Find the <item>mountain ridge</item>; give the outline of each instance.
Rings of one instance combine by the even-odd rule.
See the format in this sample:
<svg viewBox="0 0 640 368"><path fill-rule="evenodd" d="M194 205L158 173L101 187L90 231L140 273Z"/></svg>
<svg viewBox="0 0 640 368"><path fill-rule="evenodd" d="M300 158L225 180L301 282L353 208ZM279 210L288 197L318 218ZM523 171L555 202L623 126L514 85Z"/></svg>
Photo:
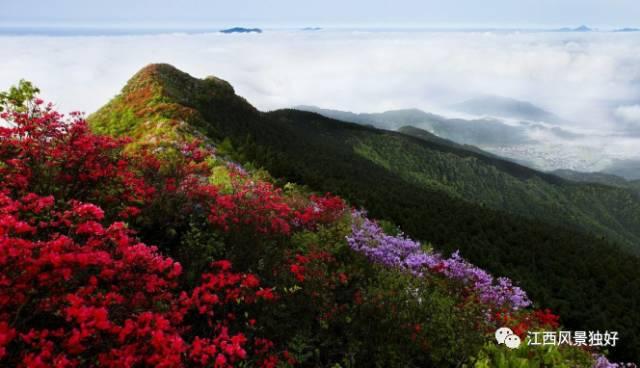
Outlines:
<svg viewBox="0 0 640 368"><path fill-rule="evenodd" d="M354 206L366 208L372 217L393 221L411 236L429 242L445 252L459 249L473 262L494 272L519 281L539 302L557 309L571 329L619 329L631 346L640 339L640 318L626 315L640 294L628 290L640 290L637 259L604 239L595 226L588 225L581 230L568 225L572 218L562 219L565 204L575 202L602 214L603 218L589 217L594 221L611 221L609 226L633 228L633 209L613 215L608 206L624 209L632 193L606 186L572 183L553 176L567 193L546 192L554 185L544 181L540 173L528 169L523 173L534 175L532 180L518 179L476 157L478 153L452 152L452 148L403 134L330 119L314 113L288 109L265 113L257 110L218 80L196 79L170 66L154 66L148 68L108 104L89 118L91 126L98 132L118 131L140 133L133 139L145 139L144 128L149 123L160 122L168 126L194 130L226 147L238 161L256 163L284 182L295 182L318 191L327 191L342 195ZM518 193L540 193L538 208L547 208L533 218L492 208L497 204L520 206L530 212L536 208ZM131 120L112 130L110 117L131 114ZM488 199L494 198L494 204L472 199L472 193L482 193ZM638 351L630 347L620 353L624 357L637 356ZM572 216L594 216L583 209ZM574 194L556 205L565 193ZM477 182L464 182L474 178L485 178ZM607 202L600 198L604 193L612 202ZM502 187L494 184L501 181L508 186Z"/></svg>
<svg viewBox="0 0 640 368"><path fill-rule="evenodd" d="M146 120L155 119L187 122L186 126L196 127L213 140L245 135L245 139L269 140L274 142L271 148L288 145L287 138L309 139L299 126L285 120L292 118L305 124L307 130L317 130L318 138L325 137L361 156L373 163L426 187L442 189L449 195L520 215L543 218L548 211L564 213L567 218L583 219L569 221L600 233L615 235L618 242L640 243L640 226L631 225L640 218L624 214L624 209L602 207L605 203L593 193L601 191L618 203L628 202L635 209L631 213L640 213L640 203L622 189L606 188L567 181L556 176L531 169L513 162L492 157L458 146L420 139L408 141L407 135L334 120L312 113L286 109L265 113L259 111L243 98L238 97L230 84L215 77L197 79L166 64L156 64L144 68L131 79L120 96L116 97L109 106L117 106L116 110L103 109L89 117L97 131L104 133L111 125L111 120L100 115L106 110L110 116L144 116ZM410 150L421 161L405 161L406 154L394 158L408 167L401 168L387 165L385 157L392 157L402 150ZM129 121L130 127L117 129L116 134L126 133L138 140L149 128L137 129L135 121ZM446 174L449 178L442 179L442 170L449 170L450 163L464 171ZM487 187L482 175L491 175L495 183ZM395 148L384 145L406 142ZM582 208L574 208L574 201L580 201ZM554 198L554 202L545 203L545 197ZM531 185L542 186L534 190L527 187ZM432 155L429 151L437 152L437 159ZM560 208L555 202L564 203ZM537 207L532 205L537 200Z"/></svg>

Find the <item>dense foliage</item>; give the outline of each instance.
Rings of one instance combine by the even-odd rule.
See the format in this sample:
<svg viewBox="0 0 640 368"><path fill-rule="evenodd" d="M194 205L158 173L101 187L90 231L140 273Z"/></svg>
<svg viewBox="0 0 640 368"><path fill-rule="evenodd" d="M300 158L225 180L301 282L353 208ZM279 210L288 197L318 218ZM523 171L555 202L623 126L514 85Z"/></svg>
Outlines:
<svg viewBox="0 0 640 368"><path fill-rule="evenodd" d="M435 244L442 253L459 250L467 259L495 274L508 276L519 283L538 304L551 307L559 313L567 327L578 330L618 330L621 335L620 346L613 351L614 356L636 361L640 355L640 315L632 313L640 302L640 260L600 237L557 224L563 221L555 209L541 212L541 220L529 219L488 208L484 204L471 203L460 195L452 195L452 190L459 191L434 182L427 186L409 176L427 173L400 174L377 163L361 149L364 143L381 154L394 153L387 161L410 162L428 162L412 154L418 152L438 153L444 159L440 164L441 176L475 167L498 173L495 161L483 167L484 158L401 135L323 118L315 114L291 110L261 113L235 94L230 85L214 77L198 80L167 65L153 65L140 71L116 98L89 119L97 132L113 134L116 125L134 139L134 146L143 146L152 140L158 129L149 129L150 120L163 127L175 127L167 136L179 136L186 126L194 135L203 134L219 142L218 150L244 163L252 162L264 167L274 176L305 185L315 190L337 193L354 205L366 208L371 216L392 221L413 237ZM521 177L535 191L535 184L545 181L540 178L525 179L537 173L510 163L511 175ZM222 240L204 236L195 231L187 232L189 237L210 243L213 248ZM585 196L576 203L587 201L588 196L600 194L599 186L585 186ZM515 197L508 199L525 208L536 205ZM126 124L114 125L114 119L124 114L130 117ZM488 179L480 185L490 185Z"/></svg>
<svg viewBox="0 0 640 368"><path fill-rule="evenodd" d="M189 136L126 149L129 140L93 135L79 113L67 119L32 96L37 91L24 82L14 93L24 93L23 99L2 96L0 145L0 364L8 366L43 367L115 366L119 367L240 366L276 367L297 366L322 367L399 366L412 367L493 366L498 362L518 361L524 354L539 362L561 366L588 366L596 363L590 352L575 348L547 351L522 348L513 352L492 343L495 327L508 325L524 337L527 330L559 328L558 317L548 311L532 311L527 295L505 278L496 279L456 255L446 259L405 236L383 231L379 224L350 209L339 196L313 194L293 184L279 189L262 170L247 170L217 155L212 145Z"/></svg>
<svg viewBox="0 0 640 368"><path fill-rule="evenodd" d="M256 335L256 329L247 327L249 306L276 298L271 288L260 288L260 280L252 274L233 273L229 261L213 262L196 287L186 291L181 285L181 265L138 240L124 222L115 220L129 218L140 213L139 207L153 195L153 188L136 171L132 165L135 161L121 155L122 141L93 135L76 115L67 122L49 106L41 108L41 101L36 100L27 110L9 108L1 117L11 125L0 129L0 283L0 359L7 366L44 367L106 366L117 367L233 366L238 361L247 360L264 367L274 366L280 357L271 352L272 342ZM209 327L202 329L193 328L200 325Z"/></svg>
<svg viewBox="0 0 640 368"><path fill-rule="evenodd" d="M481 204L485 206L532 218L547 219L552 216L554 223L584 230L591 233L605 235L636 254L640 251L640 197L631 190L595 184L578 184L563 181L547 174L538 173L510 162L473 152L461 152L457 149L440 149L434 144L406 144L406 136L371 135L364 137L359 137L354 145L355 152L401 177L406 181L424 187L441 190L454 197ZM411 135L423 137L414 130Z"/></svg>
<svg viewBox="0 0 640 368"><path fill-rule="evenodd" d="M631 312L640 301L640 260L600 237L553 224L558 216L552 213L547 214L545 220L531 220L497 211L453 197L444 191L421 186L355 153L351 141L354 135L384 135L388 134L321 118L312 114L285 111L272 113L268 121L274 126L271 137L258 123L250 135L254 137L247 144L246 133L238 133L236 148L245 156L265 166L275 175L306 184L313 188L338 193L353 203L365 207L371 215L393 221L411 236L430 242L446 253L459 249L474 263L497 274L506 275L518 281L536 301L555 309L571 329L612 329L620 331L626 342L613 353L628 359L637 359L640 336L640 315Z"/></svg>
<svg viewBox="0 0 640 368"><path fill-rule="evenodd" d="M358 135L351 140L357 153L420 186L442 190L452 196L531 218L548 219L551 213L554 217L553 222L574 227L598 234L603 234L638 254L640 238L640 219L638 215L640 199L633 191L634 185L625 181L614 183L604 174L595 181L585 180L588 185L573 185L571 181L559 180L556 176L536 171L482 150L474 146L455 143L469 141L468 137L481 135L482 143L510 141L509 146L527 142L529 138L518 129L509 130L506 125L488 120L465 121L458 119L446 119L417 110L398 110L375 114L357 114L302 106L302 108L333 119L397 131L420 139L424 144L417 144L398 134ZM427 121L438 121L428 131L418 128L432 125ZM592 185L600 182L608 185Z"/></svg>

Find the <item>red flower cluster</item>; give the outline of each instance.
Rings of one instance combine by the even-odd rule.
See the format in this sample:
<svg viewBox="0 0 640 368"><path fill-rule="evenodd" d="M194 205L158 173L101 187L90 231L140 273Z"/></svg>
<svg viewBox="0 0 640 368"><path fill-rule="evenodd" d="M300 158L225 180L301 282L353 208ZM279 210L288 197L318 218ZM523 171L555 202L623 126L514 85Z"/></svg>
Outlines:
<svg viewBox="0 0 640 368"><path fill-rule="evenodd" d="M142 208L150 203L170 203L169 196L182 205L181 211L188 212L202 205L210 206L209 221L227 231L242 226L251 226L260 234L288 234L295 228L313 228L319 224L332 222L344 213L346 206L342 199L330 195L306 197L300 206L291 206L290 200L282 195L281 191L266 181L254 181L240 170L231 170L232 188L231 193L221 193L218 187L208 184L209 167L205 159L213 155L213 148L203 148L202 141L194 140L176 145L177 156L163 160L147 150L141 150L134 155L122 153L126 140L92 134L82 116L74 112L68 120L48 106L35 105L33 111L10 110L1 114L0 118L10 123L10 128L0 128L0 177L4 182L2 187L19 196L32 192L44 195L53 195L58 201L76 200L99 204L108 214L110 219L128 219L140 215ZM167 208L168 214L176 211Z"/></svg>
<svg viewBox="0 0 640 368"><path fill-rule="evenodd" d="M283 196L281 190L267 182L261 181L255 182L247 178L238 177L237 173L232 173L232 179L233 191L229 194L217 194L212 204L209 219L211 223L221 227L226 231L242 226L252 226L260 234L278 234L287 235L291 233L292 229L299 228L313 229L320 224L331 223L344 214L347 205L341 198L329 195L323 196L311 196L304 207L297 210L291 207L287 198Z"/></svg>
<svg viewBox="0 0 640 368"><path fill-rule="evenodd" d="M291 233L291 226L289 222L292 210L286 202L279 189L275 188L269 182L254 182L250 180L241 180L233 179L234 190L229 194L219 194L212 205L209 217L210 222L221 227L226 231L243 225L254 227L259 233L286 234Z"/></svg>
<svg viewBox="0 0 640 368"><path fill-rule="evenodd" d="M307 257L300 255L295 256L295 261L290 264L290 270L296 280L300 282L304 282L305 278L306 268L305 266L309 261Z"/></svg>
<svg viewBox="0 0 640 368"><path fill-rule="evenodd" d="M319 224L326 224L334 222L344 214L347 207L343 199L339 197L327 194L324 196L311 195L310 199L311 203L306 207L296 212L296 220L303 226L309 228L313 228Z"/></svg>
<svg viewBox="0 0 640 368"><path fill-rule="evenodd" d="M541 326L547 326L551 328L558 328L560 324L559 321L560 317L552 313L550 309L546 309L544 310L538 310L534 311L534 317Z"/></svg>
<svg viewBox="0 0 640 368"><path fill-rule="evenodd" d="M10 123L10 127L0 127L0 177L3 181L2 187L19 196L32 192L44 195L52 195L58 200L68 200L72 199L101 204L107 211L117 213L121 211L128 216L134 215L139 211L137 207L155 192L137 173L131 160L125 160L121 153L125 140L95 135L90 132L86 123L78 113L73 113L70 120L65 119L50 106L43 107L36 105L35 109L28 113L15 111L0 113L0 118Z"/></svg>
<svg viewBox="0 0 640 368"><path fill-rule="evenodd" d="M192 365L227 367L240 360L246 359L248 338L244 333L231 334L229 325L238 318L234 310L240 306L274 298L271 289L261 289L257 276L232 273L230 262L222 261L213 265L213 272L203 275L203 282L190 293L178 289L181 266L169 258L159 255L154 248L136 241L122 222L105 227L101 224L104 214L100 208L92 204L73 202L68 210L57 211L51 197L42 197L32 194L15 201L3 190L0 194L0 315L0 359L8 364L30 367L97 365L109 367L125 367L144 366L169 367ZM200 320L212 327L205 336L192 336L188 321Z"/></svg>
<svg viewBox="0 0 640 368"><path fill-rule="evenodd" d="M506 310L498 312L494 315L494 319L499 326L499 327L506 326L511 328L514 333L522 338L526 336L528 330L546 328L555 329L560 326L559 318L560 317L552 313L550 309L543 310L536 310L532 312L524 310L514 314L512 311Z"/></svg>
<svg viewBox="0 0 640 368"><path fill-rule="evenodd" d="M311 277L315 280L331 276L324 268L326 265L335 261L332 255L325 251L310 251L307 255L299 254L295 255L289 262L289 270L297 281L304 282L307 277ZM337 273L335 278L336 278L342 283L347 283L347 276L343 273Z"/></svg>

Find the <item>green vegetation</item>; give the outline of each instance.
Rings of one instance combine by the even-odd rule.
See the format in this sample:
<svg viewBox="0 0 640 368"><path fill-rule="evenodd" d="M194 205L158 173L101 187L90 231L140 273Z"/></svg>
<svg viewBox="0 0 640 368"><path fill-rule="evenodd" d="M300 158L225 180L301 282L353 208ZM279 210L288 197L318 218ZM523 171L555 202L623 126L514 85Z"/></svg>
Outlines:
<svg viewBox="0 0 640 368"><path fill-rule="evenodd" d="M34 97L41 91L30 82L25 80L20 80L17 86L12 86L7 92L0 92L0 112L3 112L8 109L12 109L9 111L26 112L31 111L34 104Z"/></svg>
<svg viewBox="0 0 640 368"><path fill-rule="evenodd" d="M538 346L532 347L524 344L513 352L501 346L495 344L487 343L479 355L477 360L473 365L474 368L530 368L547 367L562 368L585 367L590 365L590 361L589 357L570 348L553 346L540 347Z"/></svg>
<svg viewBox="0 0 640 368"><path fill-rule="evenodd" d="M116 98L89 119L96 132L110 132L111 117L131 109L135 118L129 129L136 145L145 140L145 122L160 118L175 122L193 134L203 134L215 142L223 142L229 157L266 168L275 178L304 185L314 190L339 194L353 204L367 209L372 217L391 221L411 236L434 244L434 248L445 251L461 250L463 256L496 274L508 276L519 282L537 303L554 308L568 328L583 330L620 330L620 347L613 351L613 357L636 361L640 355L640 315L634 312L640 304L640 260L613 243L618 242L631 251L640 238L640 201L627 190L597 185L573 183L478 153L405 135L332 120L313 113L290 110L261 113L235 94L229 84L214 78L198 80L167 65L152 65L139 72Z"/></svg>
<svg viewBox="0 0 640 368"><path fill-rule="evenodd" d="M354 149L356 153L396 174L405 180L423 187L446 191L451 196L515 214L540 219L554 218L554 223L579 228L592 233L605 235L615 242L626 245L631 250L637 253L640 249L640 200L632 191L600 185L565 182L549 176L500 159L479 154L441 148L433 144L416 144L407 140L405 136L388 134L358 136Z"/></svg>

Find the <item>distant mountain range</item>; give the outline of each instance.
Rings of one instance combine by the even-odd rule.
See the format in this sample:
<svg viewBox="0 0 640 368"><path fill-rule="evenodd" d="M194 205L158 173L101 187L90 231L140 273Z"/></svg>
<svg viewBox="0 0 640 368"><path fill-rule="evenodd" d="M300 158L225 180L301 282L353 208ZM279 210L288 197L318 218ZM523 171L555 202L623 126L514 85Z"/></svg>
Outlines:
<svg viewBox="0 0 640 368"><path fill-rule="evenodd" d="M314 112L330 118L388 130L396 130L404 126L413 126L425 130L442 138L466 145L507 145L531 143L531 141L522 127L508 125L496 119L478 119L474 120L452 119L415 109L396 110L379 113L363 113L357 114L344 111L325 109L312 106L296 106L296 109Z"/></svg>
<svg viewBox="0 0 640 368"><path fill-rule="evenodd" d="M606 173L620 176L632 181L636 180L640 180L640 159L618 159L613 161L613 163L604 169L603 172Z"/></svg>
<svg viewBox="0 0 640 368"><path fill-rule="evenodd" d="M409 109L388 111L380 113L355 113L337 110L325 109L313 106L301 105L294 108L301 110L315 112L331 118L375 127L381 129L396 130L404 126L413 126L430 132L442 138L461 144L479 146L483 148L491 146L507 146L531 144L536 142L531 137L530 131L540 131L557 136L564 139L574 139L580 136L562 128L526 121L521 121L514 124L508 124L498 118L489 117L476 119L449 118L417 109ZM531 115L541 115L543 110L535 110L535 106L531 105ZM475 100L470 100L469 104L463 103L462 106L475 106ZM523 110L511 109L512 114Z"/></svg>
<svg viewBox="0 0 640 368"><path fill-rule="evenodd" d="M494 96L486 96L471 99L451 106L453 110L475 115L481 115L524 120L534 122L543 122L557 124L561 124L567 122L556 115L530 103L509 98Z"/></svg>
<svg viewBox="0 0 640 368"><path fill-rule="evenodd" d="M555 30L555 31L562 32L591 32L594 30L593 29L585 25L580 26L575 28L566 27Z"/></svg>
<svg viewBox="0 0 640 368"><path fill-rule="evenodd" d="M230 34L233 33L262 33L262 30L258 28L251 28L236 27L232 28L226 29L219 31L222 33Z"/></svg>
<svg viewBox="0 0 640 368"><path fill-rule="evenodd" d="M575 27L577 28L566 27L553 30L553 31L558 32L593 32L598 30L589 27L585 25L581 25L583 26ZM624 27L626 28L621 28L613 30L612 32L636 32L640 31L640 28Z"/></svg>
<svg viewBox="0 0 640 368"><path fill-rule="evenodd" d="M314 112L330 118L382 129L399 131L401 127L410 126L423 130L439 138L465 146L471 146L488 153L543 171L565 169L588 172L598 171L623 177L628 180L640 180L640 160L609 158L594 158L592 150L588 145L588 136L570 130L564 126L534 121L547 119L559 123L565 123L563 119L530 103L505 98L485 97L466 101L453 106L470 114L502 115L500 117L462 118L450 118L416 109L393 110L380 113L354 113L346 111L327 109L305 105L295 106L296 109ZM482 101L488 102L483 106ZM581 143L584 139L587 143Z"/></svg>
<svg viewBox="0 0 640 368"><path fill-rule="evenodd" d="M564 170L554 170L552 173L563 178L577 182L592 183L597 183L616 187L627 188L637 191L640 195L640 180L628 180L623 177L611 174L601 172L589 173L563 169Z"/></svg>

